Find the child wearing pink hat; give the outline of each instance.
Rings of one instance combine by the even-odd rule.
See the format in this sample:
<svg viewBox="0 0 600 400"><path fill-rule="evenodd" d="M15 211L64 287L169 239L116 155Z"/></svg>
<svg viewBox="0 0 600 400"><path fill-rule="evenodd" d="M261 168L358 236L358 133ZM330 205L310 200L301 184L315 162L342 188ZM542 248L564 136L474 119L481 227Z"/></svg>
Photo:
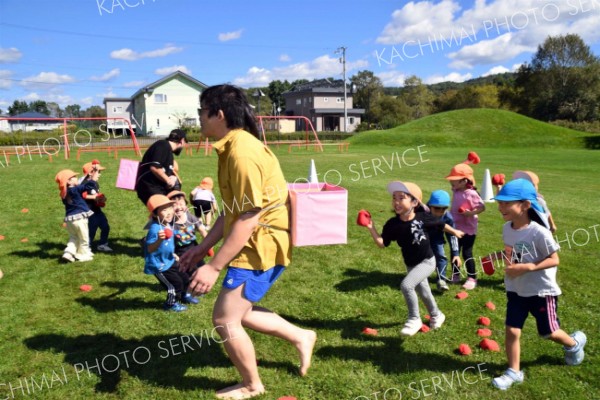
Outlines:
<svg viewBox="0 0 600 400"><path fill-rule="evenodd" d="M477 277L473 255L473 249L478 227L478 219L477 215L485 211L485 206L482 199L476 190L475 185L475 180L472 168L465 163L461 163L454 166L446 178L451 184L453 195L450 212L454 220L456 229L464 232L464 236L458 240L459 250L462 249L462 254L467 271L468 277L463 286L464 289L471 290L475 288L477 284ZM457 266L453 266L453 272L452 283L460 283L460 272Z"/></svg>

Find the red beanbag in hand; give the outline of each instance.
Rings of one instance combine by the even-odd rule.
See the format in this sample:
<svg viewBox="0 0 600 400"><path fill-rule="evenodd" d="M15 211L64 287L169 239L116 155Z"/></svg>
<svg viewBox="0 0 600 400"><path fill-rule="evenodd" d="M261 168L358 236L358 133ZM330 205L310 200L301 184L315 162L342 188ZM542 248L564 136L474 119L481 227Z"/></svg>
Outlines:
<svg viewBox="0 0 600 400"><path fill-rule="evenodd" d="M478 322L478 324L485 326L489 326L491 323L490 319L486 317L479 317Z"/></svg>
<svg viewBox="0 0 600 400"><path fill-rule="evenodd" d="M458 212L461 214L467 211L470 211L470 204L468 203L464 203L459 207Z"/></svg>
<svg viewBox="0 0 600 400"><path fill-rule="evenodd" d="M165 237L166 239L170 239L173 235L173 231L171 229L167 228L164 229Z"/></svg>
<svg viewBox="0 0 600 400"><path fill-rule="evenodd" d="M485 274L489 275L493 275L495 271L494 263L490 256L488 256L481 259L482 268Z"/></svg>
<svg viewBox="0 0 600 400"><path fill-rule="evenodd" d="M477 335L483 337L488 337L492 335L492 333L490 329L485 328L481 328L477 330Z"/></svg>
<svg viewBox="0 0 600 400"><path fill-rule="evenodd" d="M460 345L458 350L461 355L469 355L473 352L472 351L468 345L463 343L463 344Z"/></svg>
<svg viewBox="0 0 600 400"><path fill-rule="evenodd" d="M209 257L213 257L214 256L214 252L213 248L210 248L207 253L207 254Z"/></svg>
<svg viewBox="0 0 600 400"><path fill-rule="evenodd" d="M503 174L495 174L492 178L492 184L497 186L500 185L504 185L505 183L505 175Z"/></svg>
<svg viewBox="0 0 600 400"><path fill-rule="evenodd" d="M358 213L357 220L357 224L361 226L367 226L371 221L371 216L369 212L367 210L361 209Z"/></svg>
<svg viewBox="0 0 600 400"><path fill-rule="evenodd" d="M499 352L500 350L499 346L497 342L491 339L486 338L481 341L479 345L484 350Z"/></svg>

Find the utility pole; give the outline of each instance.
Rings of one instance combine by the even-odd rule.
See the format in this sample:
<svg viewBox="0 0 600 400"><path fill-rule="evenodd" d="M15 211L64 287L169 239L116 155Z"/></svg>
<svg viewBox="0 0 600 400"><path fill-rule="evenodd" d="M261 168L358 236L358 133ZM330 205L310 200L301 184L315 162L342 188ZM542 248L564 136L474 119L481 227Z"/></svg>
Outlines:
<svg viewBox="0 0 600 400"><path fill-rule="evenodd" d="M347 47L343 46L337 49L335 53L337 54L341 53L342 55L339 60L343 67L343 73L344 93L344 124L343 128L345 133L347 132L347 97L346 74L346 51Z"/></svg>

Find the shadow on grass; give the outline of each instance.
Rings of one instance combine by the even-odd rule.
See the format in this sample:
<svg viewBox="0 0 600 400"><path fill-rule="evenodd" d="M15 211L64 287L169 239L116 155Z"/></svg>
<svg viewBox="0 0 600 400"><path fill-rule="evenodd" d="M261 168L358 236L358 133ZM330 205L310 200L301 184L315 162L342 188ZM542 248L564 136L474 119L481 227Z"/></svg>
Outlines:
<svg viewBox="0 0 600 400"><path fill-rule="evenodd" d="M595 150L599 150L600 148L600 135L595 135L593 136L587 136L583 138L583 140L585 148Z"/></svg>
<svg viewBox="0 0 600 400"><path fill-rule="evenodd" d="M371 271L367 272L355 269L347 269L344 274L344 276L349 278L335 285L334 287L341 292L348 292L362 290L374 287L383 286L388 286L394 289L399 289L401 281L405 276L405 274L395 273L388 273L377 271Z"/></svg>
<svg viewBox="0 0 600 400"><path fill-rule="evenodd" d="M54 242L47 241L35 242L30 241L28 244L38 246L38 249L33 251L29 250L22 250L14 251L8 254L22 258L50 259L59 260L61 256L66 245L66 240L65 244Z"/></svg>
<svg viewBox="0 0 600 400"><path fill-rule="evenodd" d="M64 242L54 242L45 240L38 242L31 241L27 244L38 246L38 249L33 251L29 250L22 250L14 251L8 254L22 258L53 259L59 260L66 246L68 239L68 235L65 235ZM143 263L143 251L140 245L140 239L128 238L118 238L120 239L110 240L110 246L114 252L99 252L95 250L97 240L92 250L98 254L109 255L125 255L138 259Z"/></svg>
<svg viewBox="0 0 600 400"><path fill-rule="evenodd" d="M167 336L147 336L139 340L127 339L108 333L72 337L58 334L41 334L24 340L24 344L29 348L36 351L51 351L57 353L64 353L64 361L74 367L68 374L80 380L99 379L95 387L96 392L111 393L118 392L122 372L157 386L171 387L180 390L217 390L233 383L199 376L192 376L187 372L191 369L200 369L204 367L231 368L231 363L222 349L222 345L212 339L210 328L197 334L174 334ZM220 341L215 331L214 336Z"/></svg>

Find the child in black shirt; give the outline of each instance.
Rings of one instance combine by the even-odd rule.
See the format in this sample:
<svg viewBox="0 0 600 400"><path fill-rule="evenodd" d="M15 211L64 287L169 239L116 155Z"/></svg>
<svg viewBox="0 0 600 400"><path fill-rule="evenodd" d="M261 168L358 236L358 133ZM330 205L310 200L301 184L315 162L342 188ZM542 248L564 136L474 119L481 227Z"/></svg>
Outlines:
<svg viewBox="0 0 600 400"><path fill-rule="evenodd" d="M427 208L422 202L422 191L415 183L394 181L387 185L388 192L392 195L392 205L396 215L388 220L384 226L380 236L371 220L367 226L375 243L381 248L388 247L394 240L401 248L403 257L408 272L401 284L401 290L405 298L409 312L408 319L401 331L402 335L411 336L417 333L422 325L419 310L417 294L423 301L431 317L430 328L435 329L440 328L445 320L445 315L440 311L432 294L427 278L435 271L436 265L426 229L439 229L459 237L464 234L460 231L456 230L426 212Z"/></svg>

